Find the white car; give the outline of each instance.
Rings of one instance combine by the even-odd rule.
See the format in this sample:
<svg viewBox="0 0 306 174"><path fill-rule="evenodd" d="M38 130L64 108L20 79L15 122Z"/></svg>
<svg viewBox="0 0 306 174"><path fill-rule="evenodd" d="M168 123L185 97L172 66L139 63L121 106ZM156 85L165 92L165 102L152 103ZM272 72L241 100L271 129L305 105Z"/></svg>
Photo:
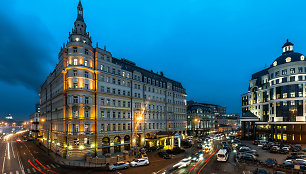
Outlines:
<svg viewBox="0 0 306 174"><path fill-rule="evenodd" d="M139 159L135 160L131 162L130 161L130 166L135 167L140 166L149 165L149 160L147 159Z"/></svg>
<svg viewBox="0 0 306 174"><path fill-rule="evenodd" d="M177 168L187 167L191 162L191 160L187 158L186 158L184 159L183 159L179 162L173 166L174 168L179 167Z"/></svg>
<svg viewBox="0 0 306 174"><path fill-rule="evenodd" d="M109 166L109 170L114 170L123 169L127 169L129 165L129 163L123 162L118 162L114 164Z"/></svg>

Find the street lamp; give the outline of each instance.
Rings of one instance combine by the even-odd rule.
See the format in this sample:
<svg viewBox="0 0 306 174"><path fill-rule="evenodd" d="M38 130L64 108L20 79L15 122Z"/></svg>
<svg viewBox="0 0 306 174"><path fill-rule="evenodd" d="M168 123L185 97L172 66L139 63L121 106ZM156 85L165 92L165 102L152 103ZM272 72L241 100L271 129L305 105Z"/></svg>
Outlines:
<svg viewBox="0 0 306 174"><path fill-rule="evenodd" d="M195 131L196 129L196 123L200 122L199 121L199 119L197 118L195 118L193 119L194 123L194 133L196 133ZM196 135L197 135L198 134L196 134Z"/></svg>

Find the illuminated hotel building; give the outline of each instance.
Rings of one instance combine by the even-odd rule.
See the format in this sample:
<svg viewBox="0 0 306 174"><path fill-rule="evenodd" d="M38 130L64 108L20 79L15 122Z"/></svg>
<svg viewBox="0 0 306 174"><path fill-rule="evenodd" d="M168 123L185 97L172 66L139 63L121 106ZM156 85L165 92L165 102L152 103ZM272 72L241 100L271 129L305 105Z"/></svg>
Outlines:
<svg viewBox="0 0 306 174"><path fill-rule="evenodd" d="M171 147L180 146L180 139L186 135L186 92L180 83L165 77L163 73L155 73L136 66L135 63L125 59L120 59L114 58L110 52L105 49L99 48L98 44L93 49L91 38L86 30L86 25L83 18L83 9L80 1L77 8L77 18L74 23L74 27L69 34L69 39L66 45L63 45L58 55L58 63L52 73L50 73L40 90L41 113L41 117L46 119L41 130L41 140L45 146L62 156L71 159L84 159L85 155L89 152L95 155L100 156L108 153L112 154L137 147L165 145Z"/></svg>
<svg viewBox="0 0 306 174"><path fill-rule="evenodd" d="M242 119L241 117L242 135L244 139L255 139L264 138L273 140L284 141L295 143L306 143L306 123L305 119L306 115L306 61L304 55L293 51L293 44L287 40L287 42L282 46L283 51L282 55L277 58L269 67L252 75L249 86L248 93L242 95Z"/></svg>

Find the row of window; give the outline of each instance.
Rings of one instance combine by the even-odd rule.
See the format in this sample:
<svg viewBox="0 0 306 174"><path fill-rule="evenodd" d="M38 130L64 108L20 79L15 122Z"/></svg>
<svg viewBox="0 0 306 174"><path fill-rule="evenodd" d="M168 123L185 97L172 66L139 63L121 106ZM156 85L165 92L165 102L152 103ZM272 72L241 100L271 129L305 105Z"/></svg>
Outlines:
<svg viewBox="0 0 306 174"><path fill-rule="evenodd" d="M299 75L301 76L295 76L285 77L281 78L281 82L280 79L273 80L271 81L271 85L282 83L291 82L298 81L302 81L306 80L306 76L305 76ZM288 80L289 77L289 82Z"/></svg>
<svg viewBox="0 0 306 174"><path fill-rule="evenodd" d="M296 73L296 69L297 69L297 73L306 73L306 67L302 68L304 67L299 67L297 68L290 68L289 70L290 74L294 74ZM274 78L275 76L275 78L280 76L280 71L282 75L287 75L288 71L288 69L283 69L285 70L277 71L275 73L271 73L270 76L272 80Z"/></svg>

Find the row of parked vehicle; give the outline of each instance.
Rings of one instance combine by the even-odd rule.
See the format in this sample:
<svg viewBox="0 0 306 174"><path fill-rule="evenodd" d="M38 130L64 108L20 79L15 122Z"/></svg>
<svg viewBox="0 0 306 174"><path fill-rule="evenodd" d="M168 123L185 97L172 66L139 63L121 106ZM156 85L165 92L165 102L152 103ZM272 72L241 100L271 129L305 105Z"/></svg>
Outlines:
<svg viewBox="0 0 306 174"><path fill-rule="evenodd" d="M123 162L123 161L112 164L114 165L109 165L109 170L113 170L126 169L130 166L133 167L142 166L149 165L149 160L144 158L142 159L137 159L131 162Z"/></svg>
<svg viewBox="0 0 306 174"><path fill-rule="evenodd" d="M274 153L287 154L290 152L298 152L302 150L302 146L299 144L297 144L293 146L289 144L282 144L275 142L270 142L258 140L256 140L252 142L255 145L262 146L263 151L264 150L268 150L270 153Z"/></svg>

